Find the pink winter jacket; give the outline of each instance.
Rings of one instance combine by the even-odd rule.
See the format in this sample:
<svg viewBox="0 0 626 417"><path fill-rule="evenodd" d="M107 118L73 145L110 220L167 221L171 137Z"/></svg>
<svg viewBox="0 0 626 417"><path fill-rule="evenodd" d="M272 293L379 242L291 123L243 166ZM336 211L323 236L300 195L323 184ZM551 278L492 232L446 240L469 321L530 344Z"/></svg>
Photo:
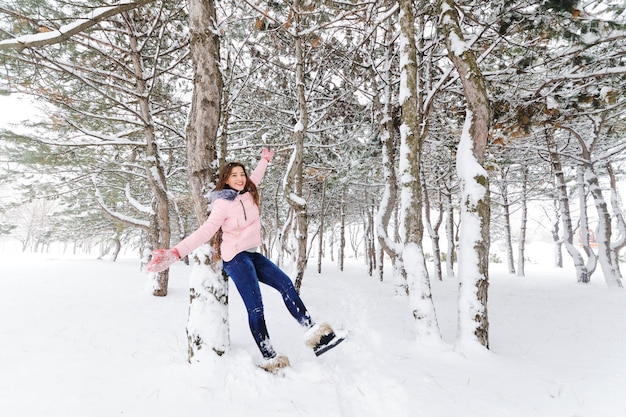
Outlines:
<svg viewBox="0 0 626 417"><path fill-rule="evenodd" d="M198 229L175 246L181 258L185 257L195 249L212 238L221 226L223 232L221 248L221 253L223 261L230 261L239 253L246 250L261 246L262 242L261 235L261 225L259 208L254 202L252 195L248 192L241 194L234 190L226 189L213 192L213 204L211 212L208 218ZM269 162L262 158L248 179L258 185L265 173Z"/></svg>

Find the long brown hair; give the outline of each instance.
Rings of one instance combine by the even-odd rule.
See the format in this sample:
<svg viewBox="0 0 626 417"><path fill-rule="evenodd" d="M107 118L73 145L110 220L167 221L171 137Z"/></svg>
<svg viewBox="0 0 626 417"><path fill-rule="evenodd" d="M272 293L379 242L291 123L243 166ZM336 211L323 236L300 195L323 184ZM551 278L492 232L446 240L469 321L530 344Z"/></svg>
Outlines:
<svg viewBox="0 0 626 417"><path fill-rule="evenodd" d="M242 163L238 162L231 162L223 165L220 169L218 179L216 186L214 190L221 190L225 189L227 185L226 183L234 167L241 167L246 177L246 184L244 190L250 193L256 205L259 206L259 194L258 189L256 185L249 177L245 167Z"/></svg>

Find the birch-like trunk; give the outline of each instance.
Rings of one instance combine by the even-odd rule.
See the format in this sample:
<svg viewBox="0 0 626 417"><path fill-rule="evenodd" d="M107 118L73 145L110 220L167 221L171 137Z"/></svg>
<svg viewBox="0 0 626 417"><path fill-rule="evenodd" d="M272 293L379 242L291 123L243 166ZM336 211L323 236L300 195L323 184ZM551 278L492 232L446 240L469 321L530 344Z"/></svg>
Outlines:
<svg viewBox="0 0 626 417"><path fill-rule="evenodd" d="M194 213L199 224L205 221L209 212L208 207L207 194L211 190L217 169L216 163L217 159L216 144L220 115L222 92L222 76L220 72L220 46L218 34L215 5L213 0L187 0L189 12L190 49L194 70L194 85L187 127L187 151L189 180L192 193ZM197 359L200 352L212 352L220 356L226 352L229 346L228 319L228 283L223 274L221 263L210 243L204 245L192 254L193 270L190 279L190 300L187 326L188 350L188 360Z"/></svg>
<svg viewBox="0 0 626 417"><path fill-rule="evenodd" d="M491 119L489 102L483 76L478 66L475 55L465 40L459 21L457 6L453 0L443 0L441 4L441 21L449 57L456 69L462 84L467 106L466 117L457 153L457 171L461 184L461 206L459 264L459 329L457 343L461 345L477 342L489 348L489 325L487 304L489 279L488 275L490 215L488 173L482 168Z"/></svg>

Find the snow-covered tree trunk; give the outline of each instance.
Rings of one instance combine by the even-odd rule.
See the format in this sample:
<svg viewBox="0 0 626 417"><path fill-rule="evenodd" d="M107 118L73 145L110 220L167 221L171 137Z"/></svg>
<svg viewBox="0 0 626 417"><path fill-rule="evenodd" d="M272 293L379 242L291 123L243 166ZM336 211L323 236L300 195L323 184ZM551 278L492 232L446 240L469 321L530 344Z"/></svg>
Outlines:
<svg viewBox="0 0 626 417"><path fill-rule="evenodd" d="M307 203L303 196L303 175L304 141L308 127L308 111L305 90L305 61L303 39L299 32L301 29L300 0L295 0L293 6L293 26L290 32L294 35L295 51L295 76L296 94L298 106L296 117L296 123L293 129L292 139L294 144L291 157L284 181L284 191L286 200L294 211L295 219L291 232L296 242L295 263L295 277L294 281L295 287L299 292L307 263L307 248L308 230Z"/></svg>
<svg viewBox="0 0 626 417"><path fill-rule="evenodd" d="M446 260L446 276L450 279L455 277L454 265L456 253L455 227L454 218L453 195L451 190L446 190L444 195L445 199L445 228L447 245Z"/></svg>
<svg viewBox="0 0 626 417"><path fill-rule="evenodd" d="M596 237L598 244L598 260L606 282L607 286L623 288L622 276L618 268L613 262L611 246L611 219L607 204L600 187L598 178L591 166L586 166L586 180L589 186L589 191L593 198L597 212L598 218L598 225Z"/></svg>
<svg viewBox="0 0 626 417"><path fill-rule="evenodd" d="M554 245L554 266L558 268L563 268L563 253L562 249L563 245L563 239L560 233L560 225L561 221L560 206L558 194L557 189L558 189L556 179L555 177L554 190L555 188L555 193L552 199L552 207L554 214L554 219L552 222L551 228L550 230Z"/></svg>
<svg viewBox="0 0 626 417"><path fill-rule="evenodd" d="M322 270L322 265L324 249L324 235L326 208L326 200L327 180L324 180L322 184L322 194L320 214L320 221L318 237L318 261L317 268L319 274Z"/></svg>
<svg viewBox="0 0 626 417"><path fill-rule="evenodd" d="M502 201L502 207L503 211L505 240L508 272L515 275L515 270L513 252L511 219L510 208L510 204L508 192L507 175L507 170L503 170L500 186Z"/></svg>
<svg viewBox="0 0 626 417"><path fill-rule="evenodd" d="M156 248L166 248L170 247L171 230L170 226L169 203L164 169L160 158L155 136L155 125L152 114L141 55L139 40L131 16L126 12L122 14L128 27L129 45L129 52L132 60L139 107L146 145L146 176L155 197L154 204L154 227L149 229L152 236L152 241ZM152 273L152 288L154 296L166 296L168 291L169 269L156 273Z"/></svg>
<svg viewBox="0 0 626 417"><path fill-rule="evenodd" d="M461 184L461 215L459 237L460 242L459 251L459 328L457 344L462 346L477 343L489 348L489 326L487 305L489 280L488 275L490 215L488 174L482 166L487 142L491 117L489 103L483 75L478 67L475 55L464 38L459 21L457 6L453 0L443 0L441 4L441 21L449 57L456 69L463 87L467 107L465 120L457 152L457 171Z"/></svg>
<svg viewBox="0 0 626 417"><path fill-rule="evenodd" d="M215 264L206 260L214 260L217 255L212 245L207 243L194 251L190 256L190 262L192 266L192 271L189 278L190 296L189 312L186 330L188 341L188 361L200 361L203 355L207 360L214 356L207 353L211 353L220 356L227 352L230 344L229 338L228 293L228 286L227 277L222 273L221 266L217 268Z"/></svg>
<svg viewBox="0 0 626 417"><path fill-rule="evenodd" d="M559 206L560 214L563 226L563 242L568 253L572 258L576 272L578 282L585 283L589 283L589 275L582 256L579 251L575 248L573 240L573 229L566 182L565 177L560 159L560 155L555 151L551 149L552 145L549 137L547 147L550 153L551 162L555 179L555 184Z"/></svg>
<svg viewBox="0 0 626 417"><path fill-rule="evenodd" d="M199 223L205 222L208 212L207 194L210 190L216 173L216 149L217 131L220 119L222 80L220 69L219 41L215 5L213 0L186 0L189 10L190 48L194 69L194 85L187 127L187 150L189 179L192 192L194 212ZM190 301L187 328L189 362L201 352L213 352L220 356L228 349L228 288L227 281L223 276L221 263L212 250L209 243L192 253L194 267L190 280Z"/></svg>
<svg viewBox="0 0 626 417"><path fill-rule="evenodd" d="M596 239L598 246L597 261L599 263L605 279L607 286L623 288L622 277L618 267L613 262L611 246L611 220L610 213L591 160L591 151L600 131L599 125L592 137L592 143L587 145L580 134L573 129L565 128L577 139L582 151L582 157L585 162L582 166L579 166L579 177L582 177L582 181L586 184L595 204L598 220ZM590 257L590 261L596 262L596 257L589 244L587 213L585 204L586 198L581 198L581 228L584 248ZM581 197L584 195L584 189L582 184L579 184ZM592 269L588 264L588 270L591 275Z"/></svg>
<svg viewBox="0 0 626 417"><path fill-rule="evenodd" d="M584 176L584 168L581 166L577 166L577 182L579 205L579 228L580 242L587 257L586 268L587 269L589 278L591 277L594 272L597 265L597 257L591 246L591 234L588 217L586 184Z"/></svg>
<svg viewBox="0 0 626 417"><path fill-rule="evenodd" d="M626 222L624 218L620 196L617 187L617 182L616 177L613 171L611 163L607 163L606 166L610 181L610 185L612 213L612 223L615 227L617 232L615 238L611 243L611 255L613 264L619 269L619 251L626 246Z"/></svg>
<svg viewBox="0 0 626 417"><path fill-rule="evenodd" d="M444 215L443 203L441 197L441 192L439 192L438 215L437 219L433 222L431 219L431 206L429 193L423 174L422 176L422 183L424 207L424 223L430 237L432 250L433 262L433 268L436 279L442 282L442 268L440 244L439 232L439 228L443 221L443 213Z"/></svg>
<svg viewBox="0 0 626 417"><path fill-rule="evenodd" d="M376 256L374 232L374 203L373 200L371 204L366 204L364 211L364 231L365 229L364 238L364 248L367 266L368 266L368 275L372 277L373 272L376 267ZM366 200L370 200L370 198L366 196Z"/></svg>
<svg viewBox="0 0 626 417"><path fill-rule="evenodd" d="M345 253L346 239L346 210L345 193L345 189L342 194L340 205L340 214L339 237L338 260L340 272L344 270Z"/></svg>
<svg viewBox="0 0 626 417"><path fill-rule="evenodd" d="M394 124L394 98L397 93L394 88L396 84L391 81L394 77L392 71L395 51L394 47L394 37L395 31L392 30L392 22L390 18L385 35L385 71L381 71L375 67L376 62L372 61L370 74L374 77L378 73L382 78L382 87L376 89L373 101L374 108L379 116L378 125L381 149L383 189L375 219L376 234L381 252L378 267L378 279L383 282L383 255L387 254L392 264L392 279L395 284L396 294L406 294L406 283L401 272L399 254L400 249L394 239L388 233L391 218L396 206L398 191L398 184L395 165L397 151L396 146L396 130Z"/></svg>
<svg viewBox="0 0 626 417"><path fill-rule="evenodd" d="M521 205L521 214L519 234L518 245L518 249L517 276L521 277L525 276L525 247L527 227L528 217L528 206L527 202L528 194L528 167L524 162L522 166L521 197L520 201Z"/></svg>
<svg viewBox="0 0 626 417"><path fill-rule="evenodd" d="M401 254L408 287L412 314L415 319L418 336L421 340L440 339L440 333L431 293L430 283L423 252L423 223L422 214L420 160L422 151L424 115L421 108L423 102L422 89L418 79L417 47L415 42L415 21L412 0L400 0L400 69L401 73L399 102L402 107L402 124L400 128L401 142L400 162L399 166L401 199L400 208L400 234L402 242Z"/></svg>

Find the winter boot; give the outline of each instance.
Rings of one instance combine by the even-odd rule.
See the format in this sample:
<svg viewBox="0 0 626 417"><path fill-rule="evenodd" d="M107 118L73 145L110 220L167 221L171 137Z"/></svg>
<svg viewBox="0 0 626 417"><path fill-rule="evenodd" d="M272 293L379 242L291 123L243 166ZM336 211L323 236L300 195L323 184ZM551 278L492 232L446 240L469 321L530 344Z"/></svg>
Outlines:
<svg viewBox="0 0 626 417"><path fill-rule="evenodd" d="M308 347L312 348L317 357L331 349L343 341L346 337L341 337L336 334L328 323L323 323L321 324L317 324L310 328L305 334L305 340Z"/></svg>
<svg viewBox="0 0 626 417"><path fill-rule="evenodd" d="M264 360L264 362L259 366L266 371L272 373L277 373L281 369L286 367L290 365L288 357L283 355L278 355L274 357Z"/></svg>

